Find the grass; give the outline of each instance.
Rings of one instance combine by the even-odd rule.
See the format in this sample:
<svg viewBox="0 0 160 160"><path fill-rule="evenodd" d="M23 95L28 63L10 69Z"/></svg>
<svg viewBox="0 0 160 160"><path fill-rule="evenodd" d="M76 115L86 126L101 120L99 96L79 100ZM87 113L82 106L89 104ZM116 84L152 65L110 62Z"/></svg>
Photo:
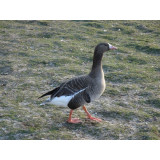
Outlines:
<svg viewBox="0 0 160 160"><path fill-rule="evenodd" d="M143 139L160 139L160 70L160 21L0 21L0 117L0 139ZM104 54L103 61L106 83L106 89L100 99L86 106L92 115L103 119L103 123L96 123L88 120L80 107L75 111L73 116L78 117L82 120L82 124L69 124L66 122L69 113L69 109L52 105L40 106L41 100L36 99L43 93L55 87L65 80L79 75L88 73L91 69L94 46L101 42L108 42L119 48L117 51L108 52Z"/></svg>

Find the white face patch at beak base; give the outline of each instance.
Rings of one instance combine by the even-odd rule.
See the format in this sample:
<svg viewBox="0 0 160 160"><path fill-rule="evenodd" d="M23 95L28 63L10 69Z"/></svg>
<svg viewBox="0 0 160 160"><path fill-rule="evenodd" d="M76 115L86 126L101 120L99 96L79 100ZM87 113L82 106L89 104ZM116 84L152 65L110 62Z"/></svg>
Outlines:
<svg viewBox="0 0 160 160"><path fill-rule="evenodd" d="M117 49L117 48L108 43L109 44L109 48L110 50L114 50Z"/></svg>

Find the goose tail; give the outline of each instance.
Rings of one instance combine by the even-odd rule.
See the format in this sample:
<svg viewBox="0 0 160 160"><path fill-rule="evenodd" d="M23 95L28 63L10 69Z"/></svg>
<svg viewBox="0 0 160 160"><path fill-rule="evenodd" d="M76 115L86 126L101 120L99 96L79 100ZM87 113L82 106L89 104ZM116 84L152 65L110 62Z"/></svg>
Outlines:
<svg viewBox="0 0 160 160"><path fill-rule="evenodd" d="M45 96L52 95L56 94L60 87L58 87L44 94L37 99L39 99Z"/></svg>

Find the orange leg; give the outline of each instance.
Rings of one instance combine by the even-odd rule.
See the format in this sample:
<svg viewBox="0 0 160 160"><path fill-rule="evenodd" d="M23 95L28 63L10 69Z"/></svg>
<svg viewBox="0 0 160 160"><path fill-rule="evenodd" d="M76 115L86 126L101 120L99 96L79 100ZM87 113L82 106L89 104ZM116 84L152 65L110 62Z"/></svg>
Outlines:
<svg viewBox="0 0 160 160"><path fill-rule="evenodd" d="M69 123L80 123L81 121L77 118L72 118L72 114L73 110L70 110L69 119L66 121Z"/></svg>
<svg viewBox="0 0 160 160"><path fill-rule="evenodd" d="M91 115L87 110L85 106L83 106L83 109L86 113L89 119L99 122L103 121L102 120L98 118L92 117Z"/></svg>

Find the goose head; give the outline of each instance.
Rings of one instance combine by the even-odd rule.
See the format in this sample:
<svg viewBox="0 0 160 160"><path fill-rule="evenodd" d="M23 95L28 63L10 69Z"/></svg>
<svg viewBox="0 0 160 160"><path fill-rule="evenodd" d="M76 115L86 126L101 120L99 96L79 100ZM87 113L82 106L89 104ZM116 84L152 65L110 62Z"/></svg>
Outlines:
<svg viewBox="0 0 160 160"><path fill-rule="evenodd" d="M101 54L107 51L111 50L115 50L118 49L114 46L108 43L102 43L98 44L95 48L95 53L101 53Z"/></svg>

